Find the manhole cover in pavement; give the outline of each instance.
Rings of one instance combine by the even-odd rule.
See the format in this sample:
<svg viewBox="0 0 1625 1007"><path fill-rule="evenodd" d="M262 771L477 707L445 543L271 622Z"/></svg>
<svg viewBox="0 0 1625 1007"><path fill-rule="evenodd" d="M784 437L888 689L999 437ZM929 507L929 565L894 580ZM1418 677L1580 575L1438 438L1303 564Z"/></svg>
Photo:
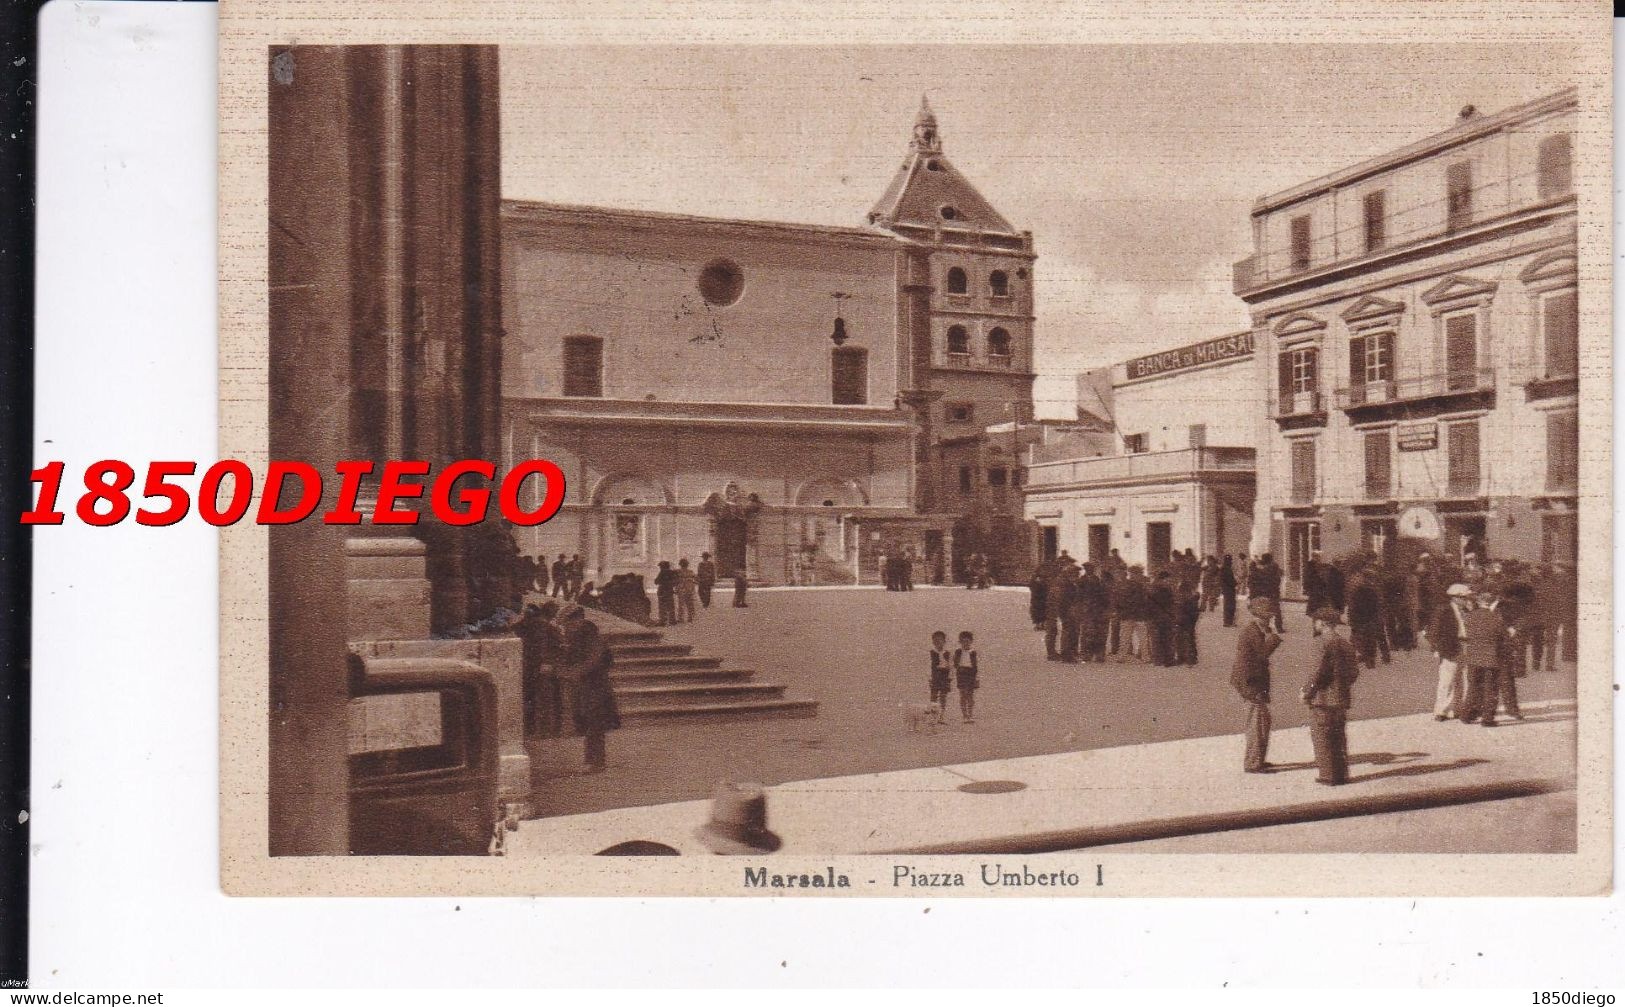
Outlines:
<svg viewBox="0 0 1625 1007"><path fill-rule="evenodd" d="M1014 792L1026 789L1027 785L1019 781L1007 780L991 780L987 781L975 781L960 785L957 789L962 792L973 794L997 794Z"/></svg>

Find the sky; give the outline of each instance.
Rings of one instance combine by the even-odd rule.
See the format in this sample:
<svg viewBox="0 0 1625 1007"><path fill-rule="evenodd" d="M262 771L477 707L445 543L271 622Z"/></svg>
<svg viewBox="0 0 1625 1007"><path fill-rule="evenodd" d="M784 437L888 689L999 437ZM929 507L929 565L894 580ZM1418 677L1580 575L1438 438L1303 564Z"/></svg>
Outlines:
<svg viewBox="0 0 1625 1007"><path fill-rule="evenodd" d="M1575 83L1573 57L1557 45L1269 45L983 46L512 46L501 49L502 179L504 197L754 219L859 226L902 160L921 93L930 95L947 156L1016 227L1033 231L1037 254L1035 351L1039 416L1071 416L1079 371L1249 327L1245 306L1231 291L1231 265L1251 253L1250 208L1256 198L1446 129L1466 103L1489 113Z"/></svg>

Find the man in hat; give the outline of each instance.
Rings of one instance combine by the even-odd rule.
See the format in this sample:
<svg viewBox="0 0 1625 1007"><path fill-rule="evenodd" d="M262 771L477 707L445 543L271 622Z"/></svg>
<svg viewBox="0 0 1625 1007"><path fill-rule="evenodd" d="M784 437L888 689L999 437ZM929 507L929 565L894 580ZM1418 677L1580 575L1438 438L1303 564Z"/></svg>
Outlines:
<svg viewBox="0 0 1625 1007"><path fill-rule="evenodd" d="M717 581L717 570L715 562L709 552L702 552L696 573L699 598L702 608L709 609L711 602L711 595Z"/></svg>
<svg viewBox="0 0 1625 1007"><path fill-rule="evenodd" d="M1472 605L1470 588L1464 583L1454 583L1446 591L1447 603L1436 607L1427 630L1428 640L1439 659L1438 680L1434 710L1435 721L1443 721L1459 714L1465 707L1465 679L1461 663L1461 649L1467 634L1466 616Z"/></svg>
<svg viewBox="0 0 1625 1007"><path fill-rule="evenodd" d="M1466 634L1462 646L1462 659L1467 675L1467 698L1460 718L1463 723L1480 723L1486 727L1496 726L1496 719L1501 697L1500 688L1501 663L1506 635L1506 625L1495 604L1496 596L1487 587L1480 590L1476 606L1465 613Z"/></svg>
<svg viewBox="0 0 1625 1007"><path fill-rule="evenodd" d="M560 613L559 621L564 653L561 674L570 696L570 705L576 731L585 738L584 759L587 773L601 772L607 765L605 737L606 732L620 728L621 722L610 679L613 658L607 646L603 645L597 626L586 618L581 604L571 604Z"/></svg>
<svg viewBox="0 0 1625 1007"><path fill-rule="evenodd" d="M1274 606L1273 618L1277 633L1285 633L1284 618L1280 605L1283 570L1276 564L1272 553L1265 553L1257 564L1252 567L1248 579L1249 610L1251 613L1251 598L1268 598Z"/></svg>
<svg viewBox="0 0 1625 1007"><path fill-rule="evenodd" d="M1318 663L1300 694L1311 713L1311 739L1318 771L1316 782L1325 785L1340 785L1348 782L1348 758L1346 728L1347 712L1351 705L1351 687L1359 676L1359 662L1352 643L1336 631L1342 620L1338 611L1328 605L1311 613L1318 633L1325 634Z"/></svg>
<svg viewBox="0 0 1625 1007"><path fill-rule="evenodd" d="M1252 618L1239 636L1230 683L1247 705L1244 771L1251 773L1268 773L1274 768L1266 760L1271 723L1269 706L1270 698L1270 656L1281 643L1281 637L1271 628L1271 620L1276 611L1273 599L1263 596L1249 597L1248 610Z"/></svg>
<svg viewBox="0 0 1625 1007"><path fill-rule="evenodd" d="M722 782L716 789L711 809L710 819L695 832L696 837L712 852L719 855L761 855L777 851L782 845L782 839L767 827L766 792L760 784Z"/></svg>

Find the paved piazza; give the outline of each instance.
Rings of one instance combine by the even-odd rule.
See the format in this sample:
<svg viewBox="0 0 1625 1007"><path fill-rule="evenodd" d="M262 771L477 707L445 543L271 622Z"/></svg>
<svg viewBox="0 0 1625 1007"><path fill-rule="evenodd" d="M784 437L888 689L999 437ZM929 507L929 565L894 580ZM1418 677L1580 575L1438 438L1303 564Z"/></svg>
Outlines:
<svg viewBox="0 0 1625 1007"><path fill-rule="evenodd" d="M728 593L695 624L665 631L669 640L692 644L698 654L723 656L727 666L758 669L758 680L786 684L789 696L821 702L817 718L732 723L706 720L629 727L609 735L609 769L600 775L580 775L580 739L549 742L537 811L554 815L706 797L719 779L751 779L770 785L794 780L943 765L1235 733L1239 773L1242 707L1227 682L1237 629L1224 629L1217 613L1204 613L1198 628L1200 665L1165 669L1135 664L1059 664L1044 660L1043 635L1030 627L1026 590L927 588L904 594L871 589L776 590L752 592L749 609L731 609ZM901 707L926 702L930 632L975 632L982 669L975 724L961 724L953 696L947 724L932 733L910 732ZM1430 710L1436 664L1424 647L1364 673L1355 689L1354 720ZM1274 657L1276 728L1302 727L1308 716L1296 695L1317 650L1301 605L1288 606L1287 638ZM1526 701L1574 696L1573 665L1552 674L1533 674L1519 682ZM1440 731L1483 730L1453 723L1438 725Z"/></svg>

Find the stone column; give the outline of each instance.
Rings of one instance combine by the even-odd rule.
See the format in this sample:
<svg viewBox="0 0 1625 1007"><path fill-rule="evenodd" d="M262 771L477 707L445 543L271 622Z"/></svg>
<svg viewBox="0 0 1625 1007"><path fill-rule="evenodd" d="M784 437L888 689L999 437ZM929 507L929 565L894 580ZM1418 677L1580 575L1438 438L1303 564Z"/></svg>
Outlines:
<svg viewBox="0 0 1625 1007"><path fill-rule="evenodd" d="M272 458L301 458L328 474L351 447L345 418L351 409L351 309L355 291L350 257L355 209L345 196L353 176L348 151L354 110L349 100L350 74L344 50L331 47L274 48L270 55L268 136L269 294L269 451ZM269 529L269 852L273 855L348 854L348 721L344 532L314 519ZM336 480L327 479L323 512L336 500Z"/></svg>

